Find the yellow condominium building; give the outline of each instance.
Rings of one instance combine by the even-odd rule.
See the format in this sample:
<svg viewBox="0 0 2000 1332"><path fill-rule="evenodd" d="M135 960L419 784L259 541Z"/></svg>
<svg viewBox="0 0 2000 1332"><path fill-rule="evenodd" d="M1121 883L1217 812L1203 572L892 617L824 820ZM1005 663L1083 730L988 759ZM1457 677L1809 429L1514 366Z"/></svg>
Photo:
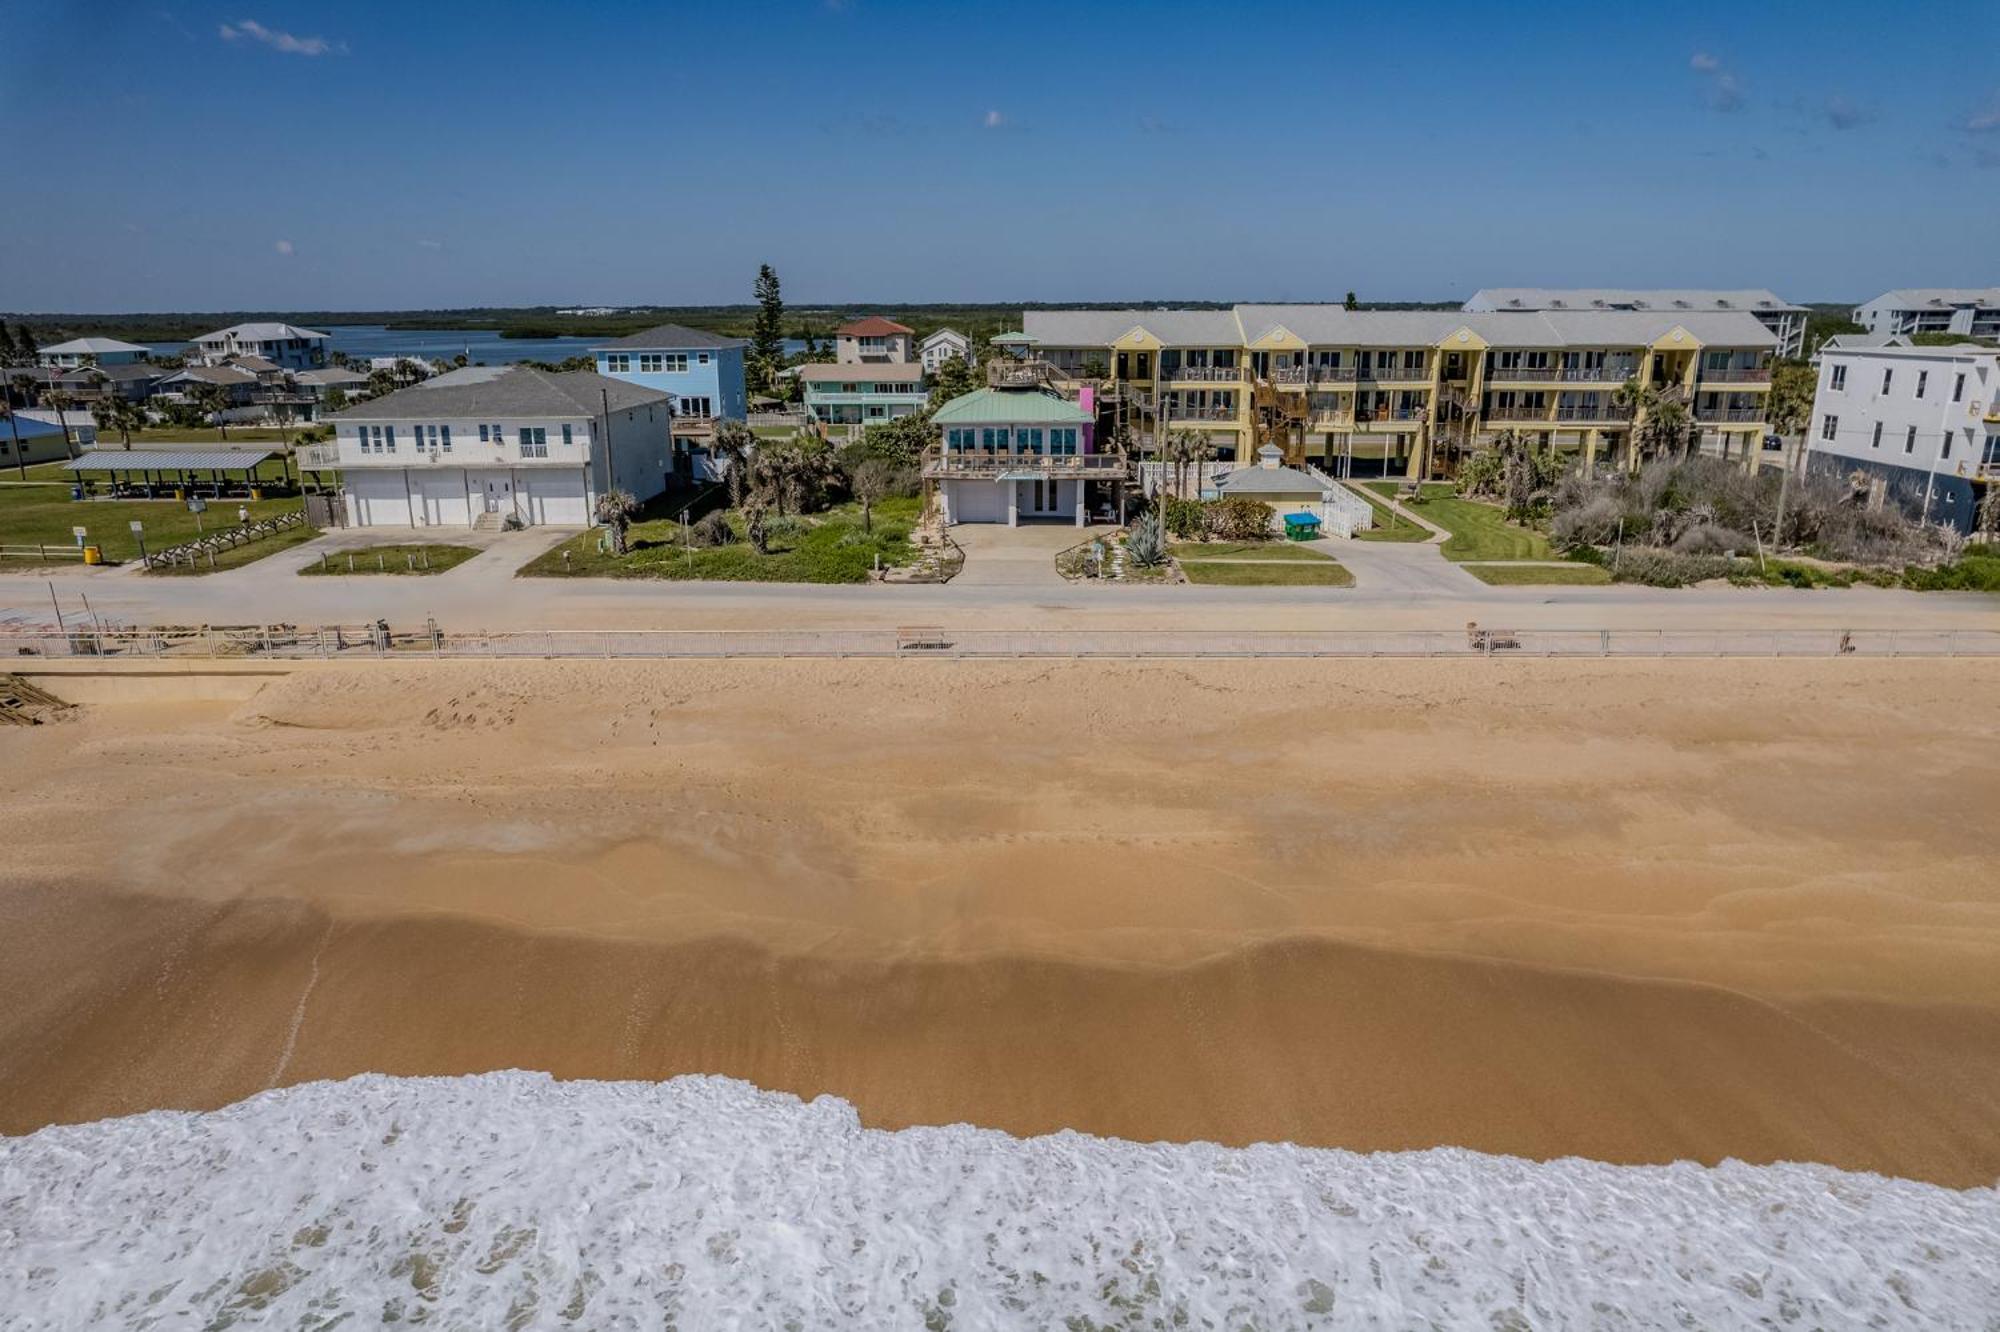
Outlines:
<svg viewBox="0 0 2000 1332"><path fill-rule="evenodd" d="M1023 328L1056 382L1096 385L1106 409L1139 449L1151 450L1170 432L1203 434L1221 459L1248 460L1266 442L1280 447L1287 463L1318 461L1337 471L1382 472L1416 477L1449 475L1464 455L1508 430L1599 461L1635 465L1645 411L1670 402L1684 406L1705 451L1758 464L1777 336L1751 313L1722 311L1351 311L1337 305L1244 305L1212 310L1029 310Z"/></svg>

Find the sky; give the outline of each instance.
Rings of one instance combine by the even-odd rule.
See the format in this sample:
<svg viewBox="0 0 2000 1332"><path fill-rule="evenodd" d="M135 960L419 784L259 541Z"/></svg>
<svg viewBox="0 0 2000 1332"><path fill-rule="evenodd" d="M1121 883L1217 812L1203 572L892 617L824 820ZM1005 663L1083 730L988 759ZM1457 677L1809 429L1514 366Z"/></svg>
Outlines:
<svg viewBox="0 0 2000 1332"><path fill-rule="evenodd" d="M773 264L791 302L1246 300L1460 300L1483 285L1766 286L1795 301L1859 301L1889 287L2000 284L2000 53L1993 3L1609 6L925 3L849 0L683 4L184 4L11 0L0 8L0 115L13 171L0 227L0 311L63 312L726 303L748 300L758 264Z"/></svg>

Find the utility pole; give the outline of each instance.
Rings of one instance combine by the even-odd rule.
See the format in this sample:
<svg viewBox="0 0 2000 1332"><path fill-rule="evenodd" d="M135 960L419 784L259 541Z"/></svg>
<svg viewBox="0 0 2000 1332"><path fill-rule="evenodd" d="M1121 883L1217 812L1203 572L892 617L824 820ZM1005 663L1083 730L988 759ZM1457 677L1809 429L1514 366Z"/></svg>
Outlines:
<svg viewBox="0 0 2000 1332"><path fill-rule="evenodd" d="M608 389L601 387L600 392L604 425L603 442L606 460L607 484L607 492L616 490L614 454L611 445L610 412L608 401Z"/></svg>

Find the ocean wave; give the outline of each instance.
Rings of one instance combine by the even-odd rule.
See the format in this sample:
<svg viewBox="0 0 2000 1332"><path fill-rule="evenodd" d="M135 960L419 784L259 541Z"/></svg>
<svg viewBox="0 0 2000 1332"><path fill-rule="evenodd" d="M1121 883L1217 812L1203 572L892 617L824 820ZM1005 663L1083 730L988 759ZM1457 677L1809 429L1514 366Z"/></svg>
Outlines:
<svg viewBox="0 0 2000 1332"><path fill-rule="evenodd" d="M869 1131L839 1099L804 1101L715 1076L655 1083L559 1082L545 1075L511 1072L459 1078L365 1077L277 1090L210 1114L157 1112L0 1140L0 1325L10 1329L432 1326L442 1328L1099 1328L1996 1327L2000 1309L2000 1195L1802 1165L1621 1167L1573 1159L1542 1163L1453 1149L1370 1155L1281 1145L1142 1144L1063 1133L1026 1140L966 1126Z"/></svg>

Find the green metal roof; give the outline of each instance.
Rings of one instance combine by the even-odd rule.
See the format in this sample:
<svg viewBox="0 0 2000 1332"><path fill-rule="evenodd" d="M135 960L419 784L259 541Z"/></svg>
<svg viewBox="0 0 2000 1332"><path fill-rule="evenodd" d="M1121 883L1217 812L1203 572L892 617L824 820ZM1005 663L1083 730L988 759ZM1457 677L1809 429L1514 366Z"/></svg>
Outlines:
<svg viewBox="0 0 2000 1332"><path fill-rule="evenodd" d="M1089 424L1094 418L1074 403L1037 389L1008 390L983 388L952 399L934 412L933 420L940 425L991 424Z"/></svg>

